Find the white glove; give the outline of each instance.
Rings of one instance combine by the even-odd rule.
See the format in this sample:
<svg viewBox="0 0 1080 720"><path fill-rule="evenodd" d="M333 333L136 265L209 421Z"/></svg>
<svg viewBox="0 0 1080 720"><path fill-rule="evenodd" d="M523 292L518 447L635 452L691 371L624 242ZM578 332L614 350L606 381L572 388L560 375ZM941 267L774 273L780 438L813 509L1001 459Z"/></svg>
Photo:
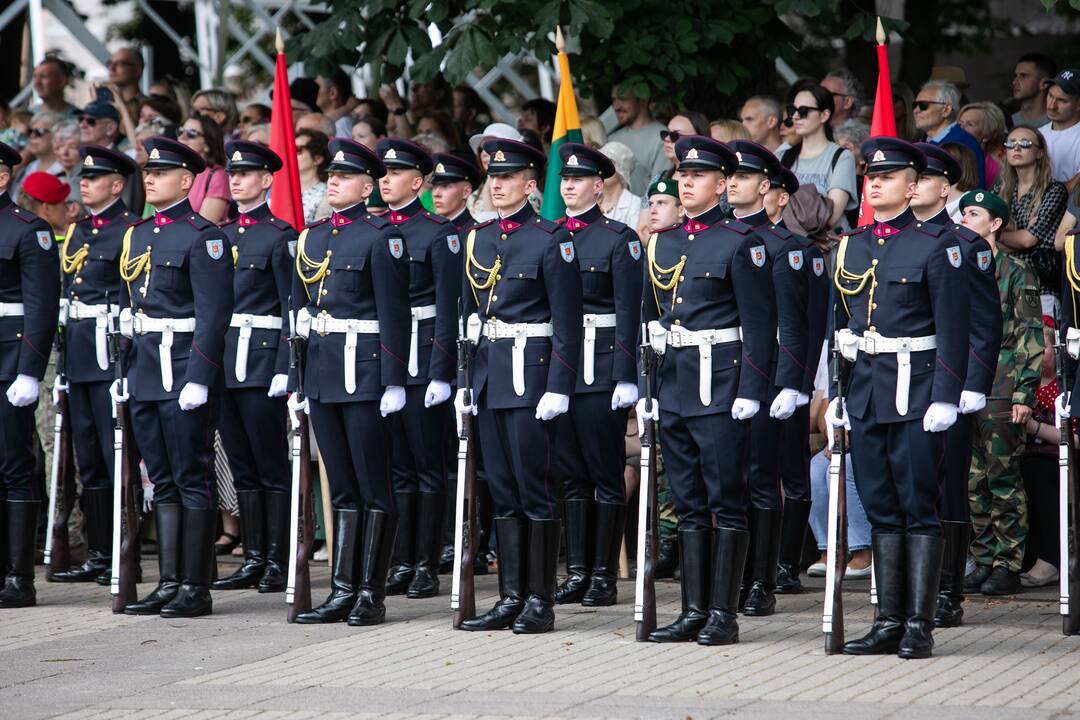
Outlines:
<svg viewBox="0 0 1080 720"><path fill-rule="evenodd" d="M648 398L642 398L637 401L636 410L636 417L639 437L644 434L644 423L646 420L659 421L659 405L658 400L653 399L651 403L651 409L646 410L646 405L650 402Z"/></svg>
<svg viewBox="0 0 1080 720"><path fill-rule="evenodd" d="M549 421L558 416L567 412L569 407L569 396L557 393L545 392L541 398L537 406L535 415L536 419L543 421Z"/></svg>
<svg viewBox="0 0 1080 720"><path fill-rule="evenodd" d="M54 406L58 406L60 403L60 393L66 393L69 389L69 384L62 382L61 378L58 374L54 380L52 391L52 399Z"/></svg>
<svg viewBox="0 0 1080 720"><path fill-rule="evenodd" d="M1055 406L1058 418L1061 419L1067 419L1070 417L1071 409L1071 398L1062 393L1058 395L1055 401Z"/></svg>
<svg viewBox="0 0 1080 720"><path fill-rule="evenodd" d="M477 407L474 400L473 404L465 404L466 388L461 388L457 390L454 403L457 414L468 414L477 415Z"/></svg>
<svg viewBox="0 0 1080 720"><path fill-rule="evenodd" d="M309 407L307 397L301 399L299 393L293 393L289 394L287 401L287 408L293 413L300 413L309 414Z"/></svg>
<svg viewBox="0 0 1080 720"><path fill-rule="evenodd" d="M127 387L127 378L122 378L114 380L109 389L110 396L115 404L122 404L127 402L130 396Z"/></svg>
<svg viewBox="0 0 1080 720"><path fill-rule="evenodd" d="M850 421L846 409L846 402L841 398L834 398L830 401L825 418L830 427L843 427L849 431L851 428ZM839 417L837 410L839 406Z"/></svg>
<svg viewBox="0 0 1080 720"><path fill-rule="evenodd" d="M786 420L793 414L797 406L798 398L800 394L797 390L785 388L780 390L770 407L770 417L780 420Z"/></svg>
<svg viewBox="0 0 1080 720"><path fill-rule="evenodd" d="M962 391L959 403L959 414L971 414L983 409L986 405L986 397L984 394L966 390Z"/></svg>
<svg viewBox="0 0 1080 720"><path fill-rule="evenodd" d="M179 394L178 401L181 410L188 411L195 409L205 404L208 399L208 387L204 385L196 383L189 382L184 385Z"/></svg>
<svg viewBox="0 0 1080 720"><path fill-rule="evenodd" d="M287 394L288 374L275 374L272 377L267 396L271 398L283 397Z"/></svg>
<svg viewBox="0 0 1080 720"><path fill-rule="evenodd" d="M431 380L428 385L425 393L424 404L426 408L441 404L450 399L451 395L451 388L449 384L443 381L435 380Z"/></svg>
<svg viewBox="0 0 1080 720"><path fill-rule="evenodd" d="M946 430L954 424L957 418L958 412L958 407L952 404L943 402L932 402L924 415L923 424L924 430L928 432L941 432Z"/></svg>
<svg viewBox="0 0 1080 720"><path fill-rule="evenodd" d="M736 398L732 405L731 412L732 417L736 420L744 420L752 418L760 409L760 401L741 398Z"/></svg>
<svg viewBox="0 0 1080 720"><path fill-rule="evenodd" d="M6 392L7 398L12 405L16 407L23 407L31 405L39 399L39 381L35 378L19 373Z"/></svg>
<svg viewBox="0 0 1080 720"><path fill-rule="evenodd" d="M380 414L384 417L399 411L405 406L406 398L404 387L391 385L386 387L380 401Z"/></svg>
<svg viewBox="0 0 1080 720"><path fill-rule="evenodd" d="M627 382L618 382L611 398L611 408L613 411L617 409L625 409L634 405L638 400L639 395L637 385Z"/></svg>
<svg viewBox="0 0 1080 720"><path fill-rule="evenodd" d="M797 398L796 407L802 407L808 405L810 401L810 396L805 393L799 392Z"/></svg>

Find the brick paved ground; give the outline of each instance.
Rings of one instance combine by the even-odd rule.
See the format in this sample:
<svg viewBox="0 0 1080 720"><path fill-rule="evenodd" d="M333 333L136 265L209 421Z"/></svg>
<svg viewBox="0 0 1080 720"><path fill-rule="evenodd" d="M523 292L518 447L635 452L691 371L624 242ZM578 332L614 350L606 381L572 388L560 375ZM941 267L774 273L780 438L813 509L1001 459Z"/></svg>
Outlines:
<svg viewBox="0 0 1080 720"><path fill-rule="evenodd" d="M558 609L557 633L521 638L508 633L471 634L451 631L446 596L424 601L388 600L390 623L374 628L286 625L281 595L259 595L254 592L215 593L215 615L191 621L113 616L104 589L94 586L51 585L38 580L39 608L0 613L0 718L408 718L604 718L823 717L858 720L882 718L1061 718L1080 713L1080 638L1062 638L1052 592L1029 593L1008 601L968 600L966 627L937 633L937 654L929 661L824 656L820 631L821 591L780 599L781 614L766 619L740 618L742 643L728 648L634 643L629 582L621 584L622 602L613 609ZM849 634L862 632L871 616L864 583L852 583L845 596ZM660 583L661 622L677 611L677 585ZM478 578L478 606L494 601L495 577ZM326 570L316 571L317 595L326 592Z"/></svg>

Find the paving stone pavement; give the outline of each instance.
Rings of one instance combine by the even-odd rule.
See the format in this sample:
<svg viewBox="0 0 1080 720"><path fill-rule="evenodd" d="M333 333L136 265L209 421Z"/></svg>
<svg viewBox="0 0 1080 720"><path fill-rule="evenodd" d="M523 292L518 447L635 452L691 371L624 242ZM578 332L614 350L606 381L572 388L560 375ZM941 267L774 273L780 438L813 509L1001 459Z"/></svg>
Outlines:
<svg viewBox="0 0 1080 720"><path fill-rule="evenodd" d="M779 613L769 618L740 618L741 643L726 648L635 643L632 616L632 582L621 582L622 602L613 608L558 607L556 633L519 637L507 632L469 633L451 631L447 595L428 600L388 599L388 624L372 628L287 625L282 595L260 595L252 591L214 592L215 614L205 619L169 620L112 615L103 587L47 584L38 573L38 608L0 611L0 718L157 719L443 718L693 718L827 717L835 720L893 718L1020 718L1030 720L1080 717L1080 637L1062 637L1053 588L1008 599L968 598L966 626L937 632L935 657L927 661L826 656L820 631L821 583L810 580L808 593L778 599ZM872 616L865 581L851 583L844 595L849 638L864 631ZM678 586L666 581L658 584L661 624L678 612ZM478 608L495 600L496 578L478 577ZM317 603L326 591L328 575L324 565L312 573Z"/></svg>

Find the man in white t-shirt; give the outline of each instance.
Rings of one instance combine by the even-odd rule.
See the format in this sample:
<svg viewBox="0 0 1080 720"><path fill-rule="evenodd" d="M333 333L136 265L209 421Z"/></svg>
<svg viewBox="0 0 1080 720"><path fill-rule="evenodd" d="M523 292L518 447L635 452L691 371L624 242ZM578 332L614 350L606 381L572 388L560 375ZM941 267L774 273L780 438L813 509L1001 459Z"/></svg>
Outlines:
<svg viewBox="0 0 1080 720"><path fill-rule="evenodd" d="M639 98L632 90L620 88L617 83L612 90L612 108L620 127L608 137L609 141L622 143L631 149L636 160L636 164L630 176L630 191L639 196L643 196L651 179L669 168L670 164L663 152L663 144L659 133L666 128L651 116L649 98Z"/></svg>
<svg viewBox="0 0 1080 720"><path fill-rule="evenodd" d="M1080 172L1080 70L1063 70L1051 82L1047 95L1047 113L1050 123L1040 129L1046 141L1053 179L1067 184L1071 191Z"/></svg>

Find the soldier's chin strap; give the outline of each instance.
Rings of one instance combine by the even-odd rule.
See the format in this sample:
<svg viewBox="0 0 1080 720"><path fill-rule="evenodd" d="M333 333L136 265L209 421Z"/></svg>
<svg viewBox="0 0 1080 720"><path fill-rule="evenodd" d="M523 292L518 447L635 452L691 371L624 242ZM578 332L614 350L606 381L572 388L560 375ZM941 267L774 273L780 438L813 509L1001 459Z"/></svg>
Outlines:
<svg viewBox="0 0 1080 720"><path fill-rule="evenodd" d="M860 274L853 273L844 268L844 262L849 236L843 235L839 244L836 261L836 268L834 274L834 284L840 294L841 301L849 318L853 317L846 301L846 296L855 296L862 292L868 282L870 282L870 288L867 307L867 327L870 327L873 308L873 298L877 284L876 275L876 264L872 264L867 270ZM858 282L858 286L848 289L843 286L842 281Z"/></svg>

